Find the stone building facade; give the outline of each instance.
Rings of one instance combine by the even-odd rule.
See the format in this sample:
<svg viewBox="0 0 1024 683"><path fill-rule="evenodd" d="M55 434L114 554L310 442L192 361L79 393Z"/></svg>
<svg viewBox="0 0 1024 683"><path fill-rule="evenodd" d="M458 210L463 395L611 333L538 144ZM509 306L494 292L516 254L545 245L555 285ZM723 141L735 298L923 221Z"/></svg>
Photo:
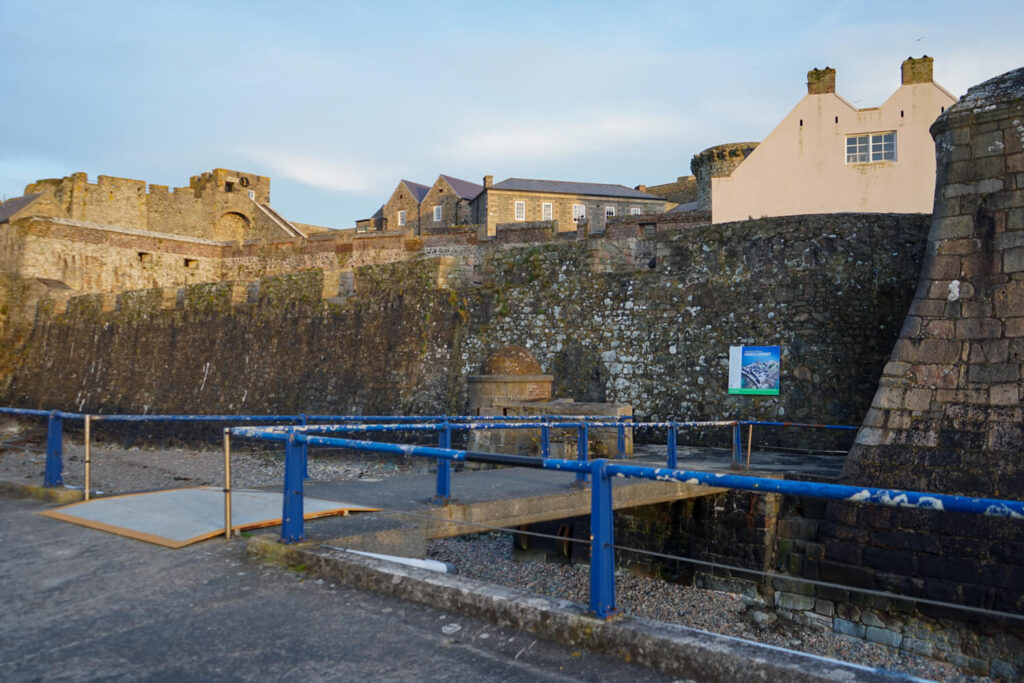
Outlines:
<svg viewBox="0 0 1024 683"><path fill-rule="evenodd" d="M407 230L419 235L420 225L421 203L431 189L429 186L403 179L398 185L382 208L381 229L389 231Z"/></svg>
<svg viewBox="0 0 1024 683"><path fill-rule="evenodd" d="M927 213L931 212L935 158L928 126L957 99L932 80L932 58L926 57L907 60L901 65L902 86L879 107L858 109L835 93L835 70L829 68L808 72L808 93L769 135L726 177L710 173L711 207L714 222L729 222L753 217L842 212L905 212Z"/></svg>
<svg viewBox="0 0 1024 683"><path fill-rule="evenodd" d="M430 188L421 203L422 207L421 230L428 231L432 229L448 228L458 225L468 225L473 223L473 201L483 189L482 185L441 174Z"/></svg>
<svg viewBox="0 0 1024 683"><path fill-rule="evenodd" d="M576 230L579 223L585 221L589 226L589 232L603 232L609 217L663 213L667 207L664 199L645 192L620 185L509 178L494 185L492 176L485 176L482 191L474 202L475 221L493 237L497 226L503 224L545 222L557 225L557 230L563 232Z"/></svg>

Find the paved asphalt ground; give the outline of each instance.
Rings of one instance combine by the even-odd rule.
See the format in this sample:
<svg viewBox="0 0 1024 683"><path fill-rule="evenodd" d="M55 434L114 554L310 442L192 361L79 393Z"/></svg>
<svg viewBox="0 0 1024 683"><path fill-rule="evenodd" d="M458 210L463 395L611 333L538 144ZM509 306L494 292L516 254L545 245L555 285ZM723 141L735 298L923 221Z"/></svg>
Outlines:
<svg viewBox="0 0 1024 683"><path fill-rule="evenodd" d="M289 680L478 681L667 681L672 679L609 657L577 651L468 618L306 578L303 574L255 564L245 558L242 541L212 540L179 550L172 550L38 516L45 505L33 500L0 497L0 681L40 680Z"/></svg>

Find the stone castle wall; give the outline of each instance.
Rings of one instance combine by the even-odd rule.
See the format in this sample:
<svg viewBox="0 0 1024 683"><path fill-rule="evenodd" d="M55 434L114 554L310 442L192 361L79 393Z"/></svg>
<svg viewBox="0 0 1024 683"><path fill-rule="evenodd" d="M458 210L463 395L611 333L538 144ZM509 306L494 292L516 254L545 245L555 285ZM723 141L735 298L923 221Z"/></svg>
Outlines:
<svg viewBox="0 0 1024 683"><path fill-rule="evenodd" d="M348 274L329 269L264 278L257 283L221 283L114 296L72 298L66 315L40 319L21 364L8 375L5 403L111 412L352 412L368 414L462 412L466 406L466 378L494 348L512 343L528 347L555 378L556 397L632 403L641 417L695 419L753 417L857 423L861 418L912 291L913 276L922 255L925 220L918 216L838 215L764 220L662 233L647 239L587 239L519 246L456 244L447 256L360 267ZM779 342L783 347L783 396L750 398L726 395L728 345ZM419 238L382 235L373 239L398 239L389 251L375 246L367 254L416 248ZM63 372L50 372L52 358L62 358Z"/></svg>
<svg viewBox="0 0 1024 683"><path fill-rule="evenodd" d="M170 189L166 186L147 185L144 181L100 175L95 183L89 183L85 172L59 179L41 180L26 186L26 194L41 192L51 197L66 217L72 220L128 229L223 241L282 237L283 231L256 205L270 203L270 179L262 176L224 169L216 169L192 178L188 187Z"/></svg>

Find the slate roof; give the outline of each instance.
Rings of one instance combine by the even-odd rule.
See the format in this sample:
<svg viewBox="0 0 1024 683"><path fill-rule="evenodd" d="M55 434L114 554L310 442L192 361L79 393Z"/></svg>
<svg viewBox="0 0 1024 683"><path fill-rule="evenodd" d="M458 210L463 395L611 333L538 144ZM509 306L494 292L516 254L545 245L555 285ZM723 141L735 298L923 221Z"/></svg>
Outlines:
<svg viewBox="0 0 1024 683"><path fill-rule="evenodd" d="M483 191L483 186L479 184L474 183L442 174L441 175L457 194L461 198L472 200Z"/></svg>
<svg viewBox="0 0 1024 683"><path fill-rule="evenodd" d="M563 194L575 194L615 198L659 200L663 198L620 185L592 183L510 178L493 185L493 189L529 192L541 192Z"/></svg>
<svg viewBox="0 0 1024 683"><path fill-rule="evenodd" d="M0 223L6 222L16 213L33 202L37 198L42 194L40 193L34 193L10 199L0 205Z"/></svg>
<svg viewBox="0 0 1024 683"><path fill-rule="evenodd" d="M669 213L681 213L700 210L699 204L698 200L680 204L667 212Z"/></svg>
<svg viewBox="0 0 1024 683"><path fill-rule="evenodd" d="M407 186L415 199L419 203L421 202L430 190L430 186L403 179L401 182Z"/></svg>

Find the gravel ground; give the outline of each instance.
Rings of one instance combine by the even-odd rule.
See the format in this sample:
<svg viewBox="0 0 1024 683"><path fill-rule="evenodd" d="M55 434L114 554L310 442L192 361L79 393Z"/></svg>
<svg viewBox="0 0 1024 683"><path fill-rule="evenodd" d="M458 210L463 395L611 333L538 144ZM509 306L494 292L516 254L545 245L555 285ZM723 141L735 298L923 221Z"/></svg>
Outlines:
<svg viewBox="0 0 1024 683"><path fill-rule="evenodd" d="M690 587L658 580L624 575L617 577L617 603L626 613L870 666L896 670L941 681L987 681L991 679L966 676L954 666L839 635L774 620L774 615L752 606L736 595ZM589 567L511 560L511 540L507 534L493 533L430 541L429 557L454 564L459 574L586 604L588 600ZM179 448L157 449L126 448L110 443L92 446L92 488L107 495L148 490L223 484L223 451L219 450ZM371 459L349 452L314 449L309 456L310 478L322 480L364 479L375 480L428 471L421 459ZM8 420L0 422L0 480L41 484L45 463L45 430ZM283 451L253 451L236 442L232 450L232 485L237 488L280 485L283 475ZM64 439L65 485L81 487L84 476L84 446Z"/></svg>
<svg viewBox="0 0 1024 683"><path fill-rule="evenodd" d="M620 575L616 579L616 604L626 613L659 621L677 624L873 667L880 667L940 681L988 681L992 679L967 676L953 665L902 652L864 641L777 620L770 613L756 608L737 595L669 583L661 580ZM511 537L505 533L493 532L483 534L430 541L427 554L430 558L452 563L460 575L586 604L589 600L589 566L516 561L511 558Z"/></svg>
<svg viewBox="0 0 1024 683"><path fill-rule="evenodd" d="M224 484L224 463L223 450L183 448L147 449L105 443L92 445L91 489L96 492L108 495L142 491ZM333 481L351 479L380 480L412 472L425 472L427 464L421 459L366 456L330 449L312 449L308 463L310 479ZM45 467L45 430L25 426L12 421L1 421L0 426L0 479L20 483L42 484ZM232 447L232 488L239 488L281 485L283 478L284 450L250 450L253 444L235 441ZM84 446L66 438L64 445L64 482L66 486L81 488L84 482Z"/></svg>

